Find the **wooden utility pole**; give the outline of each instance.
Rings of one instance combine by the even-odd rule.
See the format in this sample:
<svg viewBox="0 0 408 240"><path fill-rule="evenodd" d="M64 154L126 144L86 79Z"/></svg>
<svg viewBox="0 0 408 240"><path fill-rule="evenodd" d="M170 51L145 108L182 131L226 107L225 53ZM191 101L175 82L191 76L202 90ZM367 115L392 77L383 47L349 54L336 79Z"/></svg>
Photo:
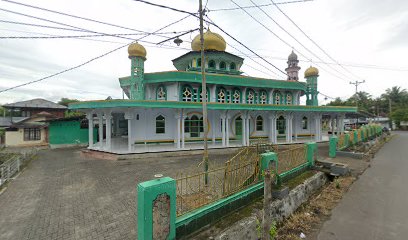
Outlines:
<svg viewBox="0 0 408 240"><path fill-rule="evenodd" d="M270 206L272 198L272 188L271 173L269 169L267 169L266 171L265 169L264 186L264 210L262 226L262 239L265 240L270 240L270 236L269 232L272 224L272 219L270 215L271 210L271 206Z"/></svg>
<svg viewBox="0 0 408 240"><path fill-rule="evenodd" d="M205 177L205 184L208 184L208 170L209 166L208 161L208 145L207 141L208 135L208 128L207 105L207 91L206 86L205 65L204 44L203 21L203 15L202 0L199 0L199 7L200 29L200 38L201 60L201 65L202 87L202 93L201 100L202 98L203 119L203 123L204 137L203 135L204 144L203 159L205 171L206 172Z"/></svg>

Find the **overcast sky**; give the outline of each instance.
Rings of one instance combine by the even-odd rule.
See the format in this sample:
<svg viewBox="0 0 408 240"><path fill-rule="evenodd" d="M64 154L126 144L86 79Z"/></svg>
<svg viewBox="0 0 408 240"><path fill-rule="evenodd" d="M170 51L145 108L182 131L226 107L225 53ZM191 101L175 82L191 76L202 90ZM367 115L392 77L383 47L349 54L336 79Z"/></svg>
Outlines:
<svg viewBox="0 0 408 240"><path fill-rule="evenodd" d="M408 53L408 0L317 0L300 3L283 4L278 7L335 60L344 67L337 65L308 39L274 6L263 7L264 11L294 37L297 42L275 24L267 15L256 8L246 10L269 29L269 31L241 10L215 10L237 7L231 0L209 0L207 6L209 10L208 16L227 32L283 71L286 66L286 60L293 47L300 58L301 74L312 64L320 70L318 86L320 92L331 97L348 98L354 93L354 87L348 82L363 79L367 82L360 85L359 90L366 91L376 97L389 88L397 85L408 89L408 64L406 60ZM61 30L0 22L0 37L16 36L25 37L57 35L72 36L100 33L119 34L138 34L137 30L152 32L187 15L129 0L68 0L43 0L29 1L15 0L23 3L118 25L135 30L113 27L34 9L8 2L0 1L0 21L11 21L64 28L81 27L82 31ZM0 39L0 90L39 79L78 65L128 43L133 40L115 37L94 37L78 39ZM86 100L105 99L109 96L116 98L123 98L117 78L130 75L130 61L127 57L127 46L112 53L79 68L31 85L0 93L0 104L41 97L54 101L64 97ZM179 47L170 41L163 45L159 45L142 42L147 51L146 72L174 70L171 60L189 51L191 39L199 32L195 32L181 37L184 42ZM283 78L282 74L278 76L270 71L278 72L267 63L256 57L246 49L214 27L209 26L211 30L222 35L229 45L226 50L245 58L243 69L246 75L276 79ZM193 17L189 17L177 24L161 31L162 35L170 37L175 35L167 33L197 29L199 22ZM198 0L157 1L152 2L168 5L191 12L198 12ZM65 24L65 26L4 11L12 11ZM148 36L142 40L155 43L165 40L163 36ZM253 6L250 0L233 0L240 6ZM257 4L270 4L270 0L251 0ZM142 35L131 35L125 37L136 39ZM286 44L273 35L272 31L288 44ZM327 102L321 94L320 103ZM308 50L301 46L297 41L301 42ZM256 62L245 56L250 55Z"/></svg>

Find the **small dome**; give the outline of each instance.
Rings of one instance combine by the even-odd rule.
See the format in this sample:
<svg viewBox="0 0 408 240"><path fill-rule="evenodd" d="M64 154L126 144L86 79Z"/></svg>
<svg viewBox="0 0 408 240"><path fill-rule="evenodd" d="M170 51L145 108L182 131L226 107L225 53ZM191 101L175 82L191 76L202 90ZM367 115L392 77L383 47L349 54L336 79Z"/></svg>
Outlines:
<svg viewBox="0 0 408 240"><path fill-rule="evenodd" d="M304 74L305 78L312 76L318 76L319 74L319 72L317 68L310 66L305 72Z"/></svg>
<svg viewBox="0 0 408 240"><path fill-rule="evenodd" d="M298 56L295 54L293 50L292 50L291 54L288 56L288 60L290 61L294 60L298 60Z"/></svg>
<svg viewBox="0 0 408 240"><path fill-rule="evenodd" d="M221 35L212 32L208 29L204 34L204 50L208 50L225 51L226 47L226 43L224 39ZM191 47L193 51L199 51L201 50L200 43L200 34L198 34L193 40L191 44Z"/></svg>
<svg viewBox="0 0 408 240"><path fill-rule="evenodd" d="M140 44L136 42L129 45L128 50L129 58L132 57L139 57L146 58L147 52L146 54L146 49Z"/></svg>

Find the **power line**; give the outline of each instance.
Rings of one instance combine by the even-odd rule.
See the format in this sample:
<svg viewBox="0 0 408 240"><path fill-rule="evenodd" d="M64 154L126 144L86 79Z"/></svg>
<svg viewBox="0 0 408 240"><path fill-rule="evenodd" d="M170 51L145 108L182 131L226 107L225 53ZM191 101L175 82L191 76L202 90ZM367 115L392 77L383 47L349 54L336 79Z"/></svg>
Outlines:
<svg viewBox="0 0 408 240"><path fill-rule="evenodd" d="M1 90L0 89L0 93L4 92L24 86L28 85L48 79L64 73L81 67L96 60L108 55L127 46L131 44L135 41L129 43L116 48L107 52L103 53L103 54L96 57L90 59L80 64L70 68L64 70L33 81L18 85L8 88ZM191 15L188 15L184 17L161 28L151 33L152 34L153 34L162 30L168 27L178 23L189 17ZM142 37L136 40L137 41L138 41L150 35L146 35Z"/></svg>
<svg viewBox="0 0 408 240"><path fill-rule="evenodd" d="M246 10L242 8L241 8L243 11L262 26L271 33L282 42L290 47L293 47L275 33L268 27L256 18ZM340 79L347 81L347 80L332 73L328 71L324 68L323 67L316 64L318 66L323 70L324 70L330 74ZM309 50L295 38L285 30L278 24L272 19L275 23L293 38L305 48L310 52L312 52ZM298 50L296 51L302 56L306 58L307 58L303 53ZM241 6L232 0L230 1L232 2L239 7L241 7ZM271 18L269 15L264 12L270 18ZM338 72L335 68L334 70L335 70ZM340 71L339 73L341 73Z"/></svg>
<svg viewBox="0 0 408 240"><path fill-rule="evenodd" d="M198 18L197 14L195 13L190 12L183 10L178 9L171 7L163 5L153 3L142 0L132 0L134 1L143 3L154 6L170 10L182 13L185 13Z"/></svg>
<svg viewBox="0 0 408 240"><path fill-rule="evenodd" d="M314 0L293 0L295 1L291 1L279 2L275 4L283 5L287 4L296 3L309 2ZM227 11L240 10L239 6L234 8L226 8L214 9L210 9L208 10L214 12L219 11ZM264 4L258 5L261 7L265 7L275 5L272 3L270 4ZM255 6L243 6L242 8L248 9L253 8L255 8Z"/></svg>
<svg viewBox="0 0 408 240"><path fill-rule="evenodd" d="M278 10L293 24L294 24L297 29L301 32L316 46L327 56L338 65L348 72L353 76L357 78L361 79L361 78L357 76L346 68L341 64L338 62L330 55L318 44L307 34L286 14L273 0L271 0L271 1Z"/></svg>

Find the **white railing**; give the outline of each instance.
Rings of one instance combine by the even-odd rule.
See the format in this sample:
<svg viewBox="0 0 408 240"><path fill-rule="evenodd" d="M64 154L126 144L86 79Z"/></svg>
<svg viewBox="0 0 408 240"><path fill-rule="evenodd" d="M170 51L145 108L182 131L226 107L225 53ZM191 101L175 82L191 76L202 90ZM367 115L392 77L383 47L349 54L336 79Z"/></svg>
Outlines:
<svg viewBox="0 0 408 240"><path fill-rule="evenodd" d="M10 181L10 179L20 171L20 169L22 161L22 156L13 156L2 164L0 166L0 186L9 181Z"/></svg>

